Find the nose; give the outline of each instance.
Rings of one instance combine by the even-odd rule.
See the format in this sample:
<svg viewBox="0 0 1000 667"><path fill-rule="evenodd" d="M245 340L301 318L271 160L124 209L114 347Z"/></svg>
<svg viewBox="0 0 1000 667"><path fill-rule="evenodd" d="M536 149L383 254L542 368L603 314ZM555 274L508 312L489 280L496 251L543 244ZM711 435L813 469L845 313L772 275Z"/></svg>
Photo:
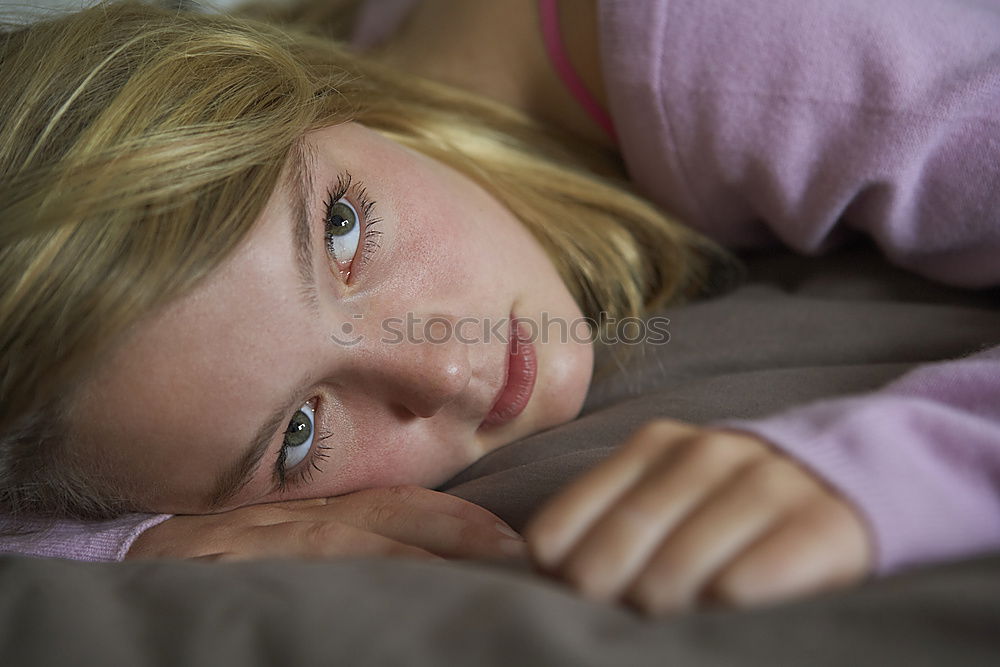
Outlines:
<svg viewBox="0 0 1000 667"><path fill-rule="evenodd" d="M401 322L397 328L383 323L378 332L373 332L354 359L363 368L358 368L356 378L364 377L369 390L373 394L379 396L393 407L400 408L418 417L429 418L460 397L469 385L472 375L469 345L460 341L456 335L455 318L439 315L425 317L412 317Z"/></svg>

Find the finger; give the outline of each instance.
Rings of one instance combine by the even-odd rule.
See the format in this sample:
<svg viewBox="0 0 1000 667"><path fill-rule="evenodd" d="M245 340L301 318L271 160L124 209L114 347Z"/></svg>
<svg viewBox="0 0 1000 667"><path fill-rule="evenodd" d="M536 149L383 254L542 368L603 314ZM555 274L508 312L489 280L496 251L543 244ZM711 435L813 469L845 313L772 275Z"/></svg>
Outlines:
<svg viewBox="0 0 1000 667"><path fill-rule="evenodd" d="M366 512L358 514L355 520L358 527L400 542L414 545L433 553L450 558L467 558L471 559L525 557L527 550L525 542L518 537L513 537L497 527L502 525L495 521L487 523L472 521L425 508L419 503L408 503L390 502L382 505L376 504L368 507Z"/></svg>
<svg viewBox="0 0 1000 667"><path fill-rule="evenodd" d="M264 558L324 558L357 556L385 556L424 559L440 559L440 557L416 546L400 542L376 533L365 531L349 524L331 521L292 521L283 523L257 526L241 532L225 553L209 555L222 560L244 560Z"/></svg>
<svg viewBox="0 0 1000 667"><path fill-rule="evenodd" d="M824 499L803 507L754 544L737 560L722 570L703 592L703 600L712 604L736 607L773 603L807 594L849 586L859 582L869 570L872 556L866 529L846 503Z"/></svg>
<svg viewBox="0 0 1000 667"><path fill-rule="evenodd" d="M403 495L412 492L406 496L406 500L425 510L449 515L456 518L489 526L501 525L516 536L516 532L502 519L482 506L457 496L438 491L416 486L394 487L402 490Z"/></svg>
<svg viewBox="0 0 1000 667"><path fill-rule="evenodd" d="M273 512L260 522L277 523L289 521L289 511L297 518L311 517L320 520L328 519L332 512L341 517L345 512L345 508L351 508L360 516L372 514L391 514L393 508L407 506L427 512L442 514L495 529L505 537L521 539L517 532L495 514L476 504L453 495L413 485L373 488L333 497L287 501L271 504L272 507L281 508L281 512Z"/></svg>
<svg viewBox="0 0 1000 667"><path fill-rule="evenodd" d="M571 550L566 559L559 567L559 573L591 599L607 600L621 596L632 581L638 577L671 534L716 493L758 459L751 450L725 448L718 443L706 441L673 459L666 459L653 466L642 479L598 519L590 529Z"/></svg>
<svg viewBox="0 0 1000 667"><path fill-rule="evenodd" d="M682 611L692 606L698 594L714 574L766 533L815 491L815 486L790 463L774 458L752 459L736 469L699 503L653 551L652 555L628 586L624 599L648 615Z"/></svg>
<svg viewBox="0 0 1000 667"><path fill-rule="evenodd" d="M253 517L254 523L275 525L299 521L312 521L317 523L348 524L366 532L375 533L392 540L416 546L438 555L454 558L500 558L523 557L527 551L523 540L493 514L462 499L415 486L400 486L369 489L329 498L257 506Z"/></svg>
<svg viewBox="0 0 1000 667"><path fill-rule="evenodd" d="M413 485L373 488L338 497L336 500L351 504L363 510L364 506L387 507L398 505L411 506L424 511L444 514L466 521L492 527L509 537L520 538L518 534L505 522L493 513L478 505L462 498L445 493Z"/></svg>
<svg viewBox="0 0 1000 667"><path fill-rule="evenodd" d="M667 420L660 420L647 424L626 441L613 455L564 489L535 516L524 531L534 559L543 569L554 569L570 549L603 513L613 503L642 477L655 460L664 456L664 452L672 449L681 450L694 429Z"/></svg>

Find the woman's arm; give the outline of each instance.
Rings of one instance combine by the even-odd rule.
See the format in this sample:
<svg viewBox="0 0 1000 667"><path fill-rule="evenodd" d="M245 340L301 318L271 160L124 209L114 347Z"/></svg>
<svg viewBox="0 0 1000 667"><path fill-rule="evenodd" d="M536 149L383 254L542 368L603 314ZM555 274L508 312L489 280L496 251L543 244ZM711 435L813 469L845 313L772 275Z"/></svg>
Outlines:
<svg viewBox="0 0 1000 667"><path fill-rule="evenodd" d="M510 558L524 555L524 541L505 523L485 509L455 496L419 487L405 486L363 490L342 496L252 505L217 514L184 516L136 514L105 522L69 521L16 523L22 534L8 534L16 524L0 518L0 553L97 561L151 558L247 559L271 557L398 556L422 558Z"/></svg>
<svg viewBox="0 0 1000 667"><path fill-rule="evenodd" d="M701 427L661 418L641 427L607 460L563 490L535 516L525 530L532 556L543 570L565 580L589 598L602 601L621 600L648 614L677 613L698 605L753 606L858 583L871 571L871 540L863 521L847 500L793 460L751 434Z"/></svg>
<svg viewBox="0 0 1000 667"><path fill-rule="evenodd" d="M655 420L633 434L614 455L552 498L525 530L532 555L540 567L595 599L625 601L648 613L676 612L704 603L746 607L858 583L870 573L885 574L909 566L971 556L1000 549L1000 351L998 347L966 358L924 366L871 394L811 404L762 420L729 420L702 427L669 420Z"/></svg>
<svg viewBox="0 0 1000 667"><path fill-rule="evenodd" d="M0 553L5 553L86 561L122 561L135 541L143 532L160 524L172 516L168 514L130 514L117 519L108 521L88 521L66 520L53 521L31 520L20 520L16 523L5 517L0 516Z"/></svg>
<svg viewBox="0 0 1000 667"><path fill-rule="evenodd" d="M1000 549L1000 346L963 359L932 364L916 369L875 393L806 405L765 419L721 422L718 426L750 432L788 453L849 499L865 516L875 538L875 571L883 574L914 565Z"/></svg>

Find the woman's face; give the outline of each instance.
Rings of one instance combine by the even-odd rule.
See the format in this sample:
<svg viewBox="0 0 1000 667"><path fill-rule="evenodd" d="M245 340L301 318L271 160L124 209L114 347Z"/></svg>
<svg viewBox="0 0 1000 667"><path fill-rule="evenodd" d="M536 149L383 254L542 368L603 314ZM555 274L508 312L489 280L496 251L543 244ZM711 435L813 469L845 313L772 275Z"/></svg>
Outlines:
<svg viewBox="0 0 1000 667"><path fill-rule="evenodd" d="M514 440L573 418L581 408L591 377L593 354L578 308L541 246L509 211L477 185L455 171L353 122L314 132L306 137L302 175L290 169L249 236L200 287L143 322L79 395L71 415L84 460L138 491L143 507L154 512L197 513L274 500L337 495L364 488L400 484L438 485L484 454ZM532 346L538 366L529 400L518 414L515 396L531 376L510 363L510 315L533 322L538 335ZM487 417L499 397L506 414Z"/></svg>

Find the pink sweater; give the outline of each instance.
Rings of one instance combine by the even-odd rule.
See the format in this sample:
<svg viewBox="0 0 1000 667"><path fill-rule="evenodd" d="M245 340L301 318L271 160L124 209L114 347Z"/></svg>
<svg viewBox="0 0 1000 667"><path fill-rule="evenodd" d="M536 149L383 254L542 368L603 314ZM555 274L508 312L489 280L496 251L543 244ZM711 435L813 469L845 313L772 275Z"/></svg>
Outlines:
<svg viewBox="0 0 1000 667"><path fill-rule="evenodd" d="M631 178L650 197L708 235L736 249L782 244L809 255L820 253L859 233L872 237L891 262L941 282L968 287L1000 285L1000 37L1000 7L975 0L599 0L600 48L611 116ZM1000 547L1000 347L970 357L921 367L877 392L797 407L763 420L720 422L716 425L751 431L780 447L844 494L866 516L876 541L878 574L911 565L971 555ZM61 524L56 541L42 537L1 542L10 551L96 560L120 559L136 535L163 516L140 515L104 525ZM389 0L366 4L354 41L360 48L376 43L405 13L414 0Z"/></svg>

